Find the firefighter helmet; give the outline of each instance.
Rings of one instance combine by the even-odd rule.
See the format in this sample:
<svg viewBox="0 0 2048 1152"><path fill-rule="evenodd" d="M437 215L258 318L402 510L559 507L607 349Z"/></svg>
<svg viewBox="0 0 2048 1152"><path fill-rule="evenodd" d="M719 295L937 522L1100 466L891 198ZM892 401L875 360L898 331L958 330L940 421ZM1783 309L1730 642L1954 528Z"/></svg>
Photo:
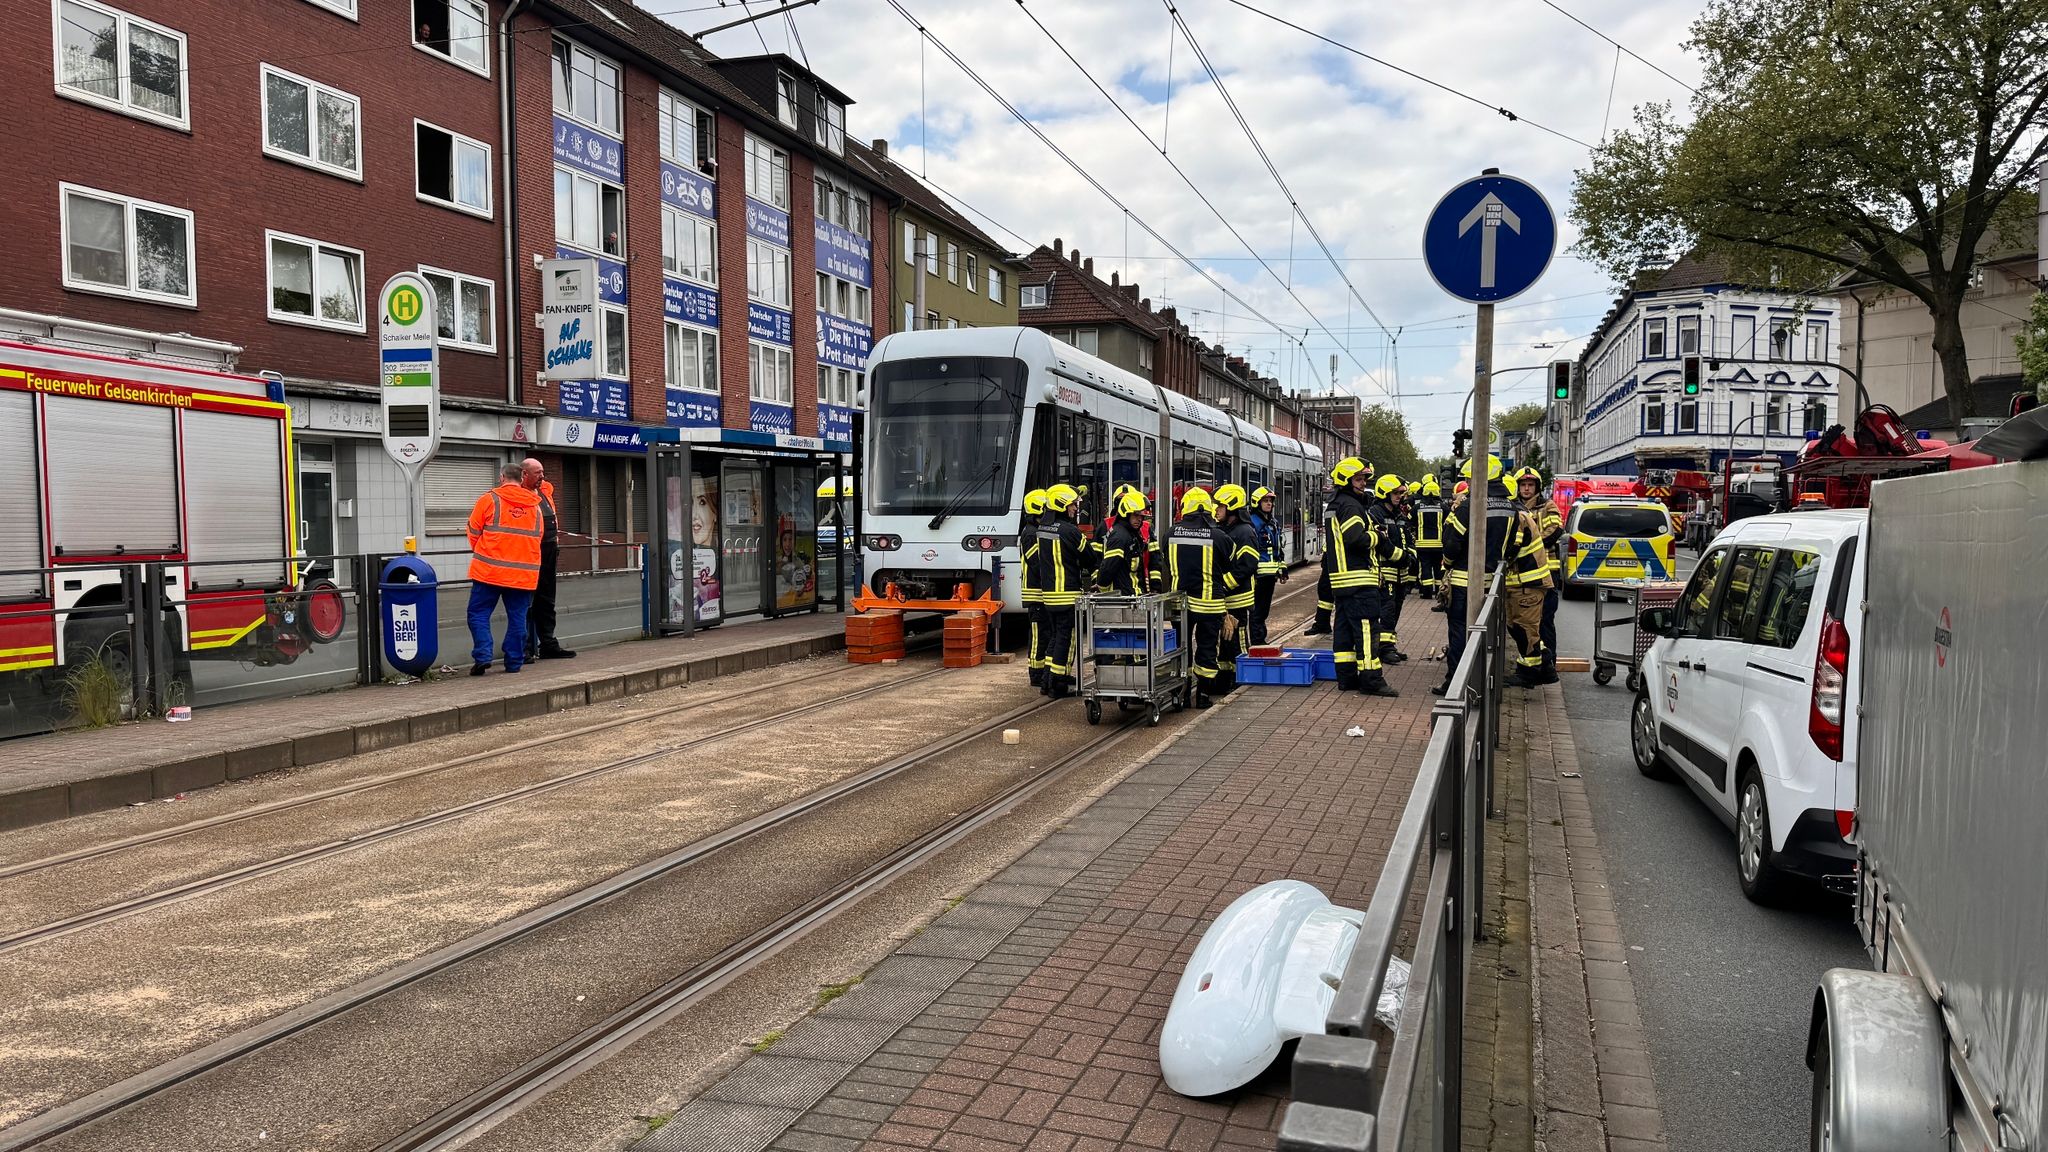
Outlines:
<svg viewBox="0 0 2048 1152"><path fill-rule="evenodd" d="M1541 482L1541 476L1537 469L1531 465L1518 471L1515 475L1515 482L1518 488L1520 484L1527 482L1536 484L1540 490Z"/></svg>
<svg viewBox="0 0 2048 1152"><path fill-rule="evenodd" d="M1210 512L1214 506L1208 491L1199 487L1191 487L1184 492L1181 498L1180 507L1182 516L1187 516L1197 512Z"/></svg>
<svg viewBox="0 0 2048 1152"><path fill-rule="evenodd" d="M1041 515L1046 511L1047 495L1045 489L1032 489L1025 494L1023 505L1024 514L1035 516Z"/></svg>
<svg viewBox="0 0 2048 1152"><path fill-rule="evenodd" d="M1362 473L1369 479L1373 474L1372 466L1357 457L1346 457L1338 462L1332 469L1330 475L1333 482L1341 487L1348 486L1352 479Z"/></svg>
<svg viewBox="0 0 2048 1152"><path fill-rule="evenodd" d="M1269 489L1263 486L1259 486L1253 490L1250 497L1251 505L1256 506L1273 497L1274 493Z"/></svg>
<svg viewBox="0 0 2048 1152"><path fill-rule="evenodd" d="M1393 493L1400 490L1404 487L1404 483L1398 475L1390 473L1378 478L1374 485L1373 489L1375 496L1384 499Z"/></svg>
<svg viewBox="0 0 2048 1152"><path fill-rule="evenodd" d="M1422 494L1428 496L1441 496L1441 487L1436 475L1433 473L1425 476L1422 482Z"/></svg>
<svg viewBox="0 0 2048 1152"><path fill-rule="evenodd" d="M1455 484L1454 493L1455 496L1462 496L1466 494L1469 488L1469 481L1465 480L1460 480Z"/></svg>
<svg viewBox="0 0 2048 1152"><path fill-rule="evenodd" d="M1486 457L1487 463L1487 478L1488 482L1500 480L1502 476L1503 466L1499 458L1490 454ZM1472 475L1473 459L1467 459L1463 465L1461 474L1469 480Z"/></svg>
<svg viewBox="0 0 2048 1152"><path fill-rule="evenodd" d="M1116 514L1120 517L1131 517L1147 510L1148 502L1144 494L1134 487L1126 487L1116 505Z"/></svg>
<svg viewBox="0 0 2048 1152"><path fill-rule="evenodd" d="M1223 509L1231 511L1244 511L1247 503L1247 495L1243 486L1233 483L1218 486L1213 493L1214 502Z"/></svg>
<svg viewBox="0 0 2048 1152"><path fill-rule="evenodd" d="M1072 486L1064 483L1057 483L1046 489L1046 505L1049 510L1058 513L1064 513L1072 509L1079 499L1081 494Z"/></svg>

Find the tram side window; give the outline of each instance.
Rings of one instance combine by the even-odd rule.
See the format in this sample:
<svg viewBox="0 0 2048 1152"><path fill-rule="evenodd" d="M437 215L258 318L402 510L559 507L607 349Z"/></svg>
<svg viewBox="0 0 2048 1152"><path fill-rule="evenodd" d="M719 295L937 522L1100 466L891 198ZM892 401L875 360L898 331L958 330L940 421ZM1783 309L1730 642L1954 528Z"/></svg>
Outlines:
<svg viewBox="0 0 2048 1152"><path fill-rule="evenodd" d="M1055 474L1052 482L1075 484L1075 418L1071 413L1061 412L1058 416L1058 432L1056 442Z"/></svg>
<svg viewBox="0 0 2048 1152"><path fill-rule="evenodd" d="M1110 448L1107 428L1103 421L1083 415L1077 419L1078 440L1075 478L1069 482L1086 487L1086 493L1075 517L1077 522L1086 525L1099 524L1106 504L1109 491L1110 461Z"/></svg>
<svg viewBox="0 0 2048 1152"><path fill-rule="evenodd" d="M1156 438L1147 435L1143 440L1142 474L1141 486L1149 498L1153 497L1157 492Z"/></svg>
<svg viewBox="0 0 2048 1152"><path fill-rule="evenodd" d="M1212 495L1214 487L1234 482L1236 478L1232 457L1226 454L1218 453L1215 458L1213 468L1210 473L1212 486Z"/></svg>
<svg viewBox="0 0 2048 1152"><path fill-rule="evenodd" d="M1057 440L1057 415L1054 409L1047 407L1038 407L1034 421L1028 468L1025 484L1026 490L1042 489L1055 482L1055 448Z"/></svg>
<svg viewBox="0 0 2048 1152"><path fill-rule="evenodd" d="M1176 495L1186 487L1194 484L1196 460L1194 450L1185 444L1173 444L1172 480Z"/></svg>
<svg viewBox="0 0 2048 1152"><path fill-rule="evenodd" d="M1114 429L1112 435L1111 488L1127 485L1141 486L1139 437L1137 433L1122 429Z"/></svg>
<svg viewBox="0 0 2048 1152"><path fill-rule="evenodd" d="M1211 453L1199 450L1196 454L1196 463L1194 483L1213 490L1214 484L1216 457Z"/></svg>

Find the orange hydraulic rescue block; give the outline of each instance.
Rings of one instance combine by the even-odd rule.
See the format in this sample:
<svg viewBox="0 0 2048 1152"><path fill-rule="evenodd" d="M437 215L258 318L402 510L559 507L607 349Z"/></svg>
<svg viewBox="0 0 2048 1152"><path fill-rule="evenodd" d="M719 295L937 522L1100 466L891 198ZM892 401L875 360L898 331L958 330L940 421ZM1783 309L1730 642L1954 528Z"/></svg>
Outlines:
<svg viewBox="0 0 2048 1152"><path fill-rule="evenodd" d="M1003 607L990 591L974 597L969 583L956 584L951 599L911 599L895 584L885 585L881 596L864 586L853 600L853 614L846 616L846 634L849 662L877 663L886 658L902 658L903 652L902 616L909 611L931 611L945 614L943 663L949 667L972 667L982 662L990 632ZM892 619L892 624L863 624L870 619Z"/></svg>

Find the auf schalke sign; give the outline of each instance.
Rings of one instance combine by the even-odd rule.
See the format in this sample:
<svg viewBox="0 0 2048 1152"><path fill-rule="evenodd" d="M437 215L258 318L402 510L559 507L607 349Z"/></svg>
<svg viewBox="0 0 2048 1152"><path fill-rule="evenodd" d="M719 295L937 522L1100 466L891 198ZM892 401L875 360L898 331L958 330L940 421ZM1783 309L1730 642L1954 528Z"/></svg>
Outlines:
<svg viewBox="0 0 2048 1152"><path fill-rule="evenodd" d="M1488 304L1510 299L1531 287L1546 268L1556 244L1555 218L1544 196L1525 180L1490 173L1468 181L1448 191L1432 212L1425 227L1424 254L1431 275L1447 293L1471 303Z"/></svg>
<svg viewBox="0 0 2048 1152"><path fill-rule="evenodd" d="M551 381L588 380L598 376L597 337L598 264L594 258L542 260L541 323L544 335L544 355L543 378Z"/></svg>

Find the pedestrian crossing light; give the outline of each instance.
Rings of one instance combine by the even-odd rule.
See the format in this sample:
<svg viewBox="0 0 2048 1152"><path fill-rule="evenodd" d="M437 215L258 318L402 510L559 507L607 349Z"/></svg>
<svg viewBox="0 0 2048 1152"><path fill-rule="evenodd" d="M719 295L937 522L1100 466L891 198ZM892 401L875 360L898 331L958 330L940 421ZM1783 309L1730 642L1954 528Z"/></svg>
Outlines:
<svg viewBox="0 0 2048 1152"><path fill-rule="evenodd" d="M1553 387L1552 392L1554 401L1569 401L1571 397L1573 363L1567 359L1551 362L1550 369Z"/></svg>
<svg viewBox="0 0 2048 1152"><path fill-rule="evenodd" d="M1699 356L1691 355L1683 357L1682 372L1682 390L1684 395L1688 397L1696 396L1700 393L1702 364Z"/></svg>

